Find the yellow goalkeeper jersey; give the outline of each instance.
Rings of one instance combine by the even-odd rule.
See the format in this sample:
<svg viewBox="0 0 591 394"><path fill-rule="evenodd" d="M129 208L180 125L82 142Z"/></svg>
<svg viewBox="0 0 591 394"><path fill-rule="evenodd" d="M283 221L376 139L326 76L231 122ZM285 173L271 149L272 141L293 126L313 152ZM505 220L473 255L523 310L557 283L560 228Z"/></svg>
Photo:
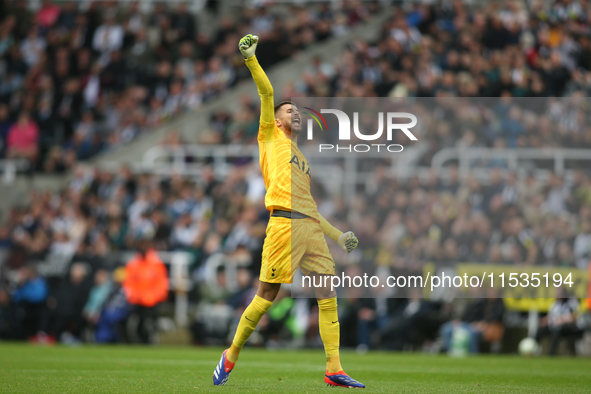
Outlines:
<svg viewBox="0 0 591 394"><path fill-rule="evenodd" d="M273 89L266 75L257 60L255 55L245 61L250 70L257 87L261 102L261 113L258 137L260 163L267 192L265 198L266 208L271 211L275 209L290 210L299 212L319 220L317 206L311 194L310 186L311 172L308 161L298 148L297 144L288 139L284 132L275 125Z"/></svg>

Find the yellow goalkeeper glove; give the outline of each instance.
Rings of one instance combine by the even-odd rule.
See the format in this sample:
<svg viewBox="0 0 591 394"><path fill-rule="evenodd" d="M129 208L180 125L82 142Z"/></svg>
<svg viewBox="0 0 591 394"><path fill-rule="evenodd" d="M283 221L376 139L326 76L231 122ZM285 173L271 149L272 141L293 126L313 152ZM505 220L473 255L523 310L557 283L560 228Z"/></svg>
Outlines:
<svg viewBox="0 0 591 394"><path fill-rule="evenodd" d="M254 56L256 48L258 43L259 37L251 34L248 34L242 38L239 42L239 49L242 54L247 59Z"/></svg>
<svg viewBox="0 0 591 394"><path fill-rule="evenodd" d="M340 235L337 242L340 247L348 253L349 253L355 249L358 245L358 240L356 236L355 236L353 232L349 231Z"/></svg>

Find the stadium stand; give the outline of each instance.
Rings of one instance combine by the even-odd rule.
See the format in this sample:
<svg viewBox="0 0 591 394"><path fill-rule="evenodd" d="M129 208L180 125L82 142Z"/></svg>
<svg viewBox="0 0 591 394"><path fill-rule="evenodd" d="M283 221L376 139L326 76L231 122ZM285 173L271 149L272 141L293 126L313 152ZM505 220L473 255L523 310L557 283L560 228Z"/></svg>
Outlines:
<svg viewBox="0 0 591 394"><path fill-rule="evenodd" d="M0 248L5 258L0 267L0 337L69 342L83 339L87 326L101 332L94 299L99 298L101 308L129 313L121 296L116 267L124 264L135 233L153 229L158 250L190 252L190 302L198 307L191 325L194 343L222 344L255 292L262 245L268 214L263 205L264 183L252 155L225 160L222 174L208 157L196 155L198 174L150 171L141 163L110 169L77 163L109 148L123 144L183 112L198 110L203 103L232 88L245 74L234 44L245 29L254 29L270 43L265 68L284 58L279 43L289 43L304 51L314 43L339 35L348 41L339 59L316 58L279 94L286 99L301 96L486 97L533 97L566 96L575 99L589 95L591 70L588 11L580 2L525 3L509 1L470 7L459 2L395 7L376 41L349 37L348 30L382 8L378 4L351 2L335 12L324 6L289 9L299 15L291 25L267 8L252 9L238 25L226 18L212 37L201 36L182 8L143 16L132 6L126 10L91 8L83 13L69 3L58 8L47 1L36 16L19 2L7 4L0 30L1 79L0 130L7 137L6 157L23 157L37 163L40 171L72 171L68 186L60 193L31 191L30 205L12 207L0 229ZM464 171L463 165L434 166L437 154L448 148L495 148L507 152L519 148L591 148L591 130L582 101L573 100L561 106L513 107L495 113L503 127L454 128L444 122L421 135L426 145L416 163L421 175L400 177L379 165L364 181L365 195L330 200L321 184L314 185L320 212L340 227L353 229L366 253L351 257L330 246L336 262L349 273L373 270L376 262L394 272L420 272L426 262L468 261L481 264L520 264L588 270L591 251L591 176L583 166L551 167L533 158L524 172L504 159L468 162L488 170L486 178ZM344 300L342 324L357 328L342 334L344 347L433 348L442 324L465 316L466 303L435 302L410 298L386 303ZM253 339L255 344L320 346L313 324L296 325L290 315L316 313L308 301L284 297ZM199 134L199 146L255 145L258 105L247 96L232 110L210 112L210 129ZM160 144L165 148L186 146L183 136L172 132ZM63 288L75 288L87 302L69 306ZM14 298L25 285L38 290L32 299ZM522 329L526 323L522 313L503 311L505 323L512 312ZM566 122L578 110L584 120L579 125ZM110 341L126 339L115 327L115 336L104 336ZM27 22L38 17L39 26L31 29ZM170 35L153 37L164 26ZM63 36L64 25L77 34ZM113 40L100 41L105 29ZM33 317L49 316L50 325ZM497 342L491 349L503 350Z"/></svg>
<svg viewBox="0 0 591 394"><path fill-rule="evenodd" d="M380 9L378 3L347 3L335 13L325 5L313 8L288 7L279 14L268 14L265 8L249 9L239 18L225 17L216 31L209 35L199 31L195 15L191 14L185 3L169 7L159 4L149 13L142 13L137 2L131 3L128 7L95 3L85 9L74 2L55 4L47 0L35 13L22 1L6 2L2 11L0 58L3 68L0 93L0 120L3 146L2 155L8 158L23 157L44 172L63 172L79 160L85 160L107 149L123 145L150 129L186 111L194 111L245 76L234 42L244 30L255 30L264 40L261 62L266 68L286 58L285 46L304 50L314 43L345 34L351 27L363 22ZM287 13L298 16L284 24Z"/></svg>

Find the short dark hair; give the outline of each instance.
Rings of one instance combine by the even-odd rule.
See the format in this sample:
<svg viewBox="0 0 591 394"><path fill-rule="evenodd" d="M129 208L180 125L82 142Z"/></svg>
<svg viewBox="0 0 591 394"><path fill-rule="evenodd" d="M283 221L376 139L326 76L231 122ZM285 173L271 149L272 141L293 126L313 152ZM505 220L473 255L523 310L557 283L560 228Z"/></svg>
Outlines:
<svg viewBox="0 0 591 394"><path fill-rule="evenodd" d="M293 102L289 101L281 101L281 102L276 105L275 104L274 111L275 116L277 112L282 106L289 104L290 105L296 105Z"/></svg>

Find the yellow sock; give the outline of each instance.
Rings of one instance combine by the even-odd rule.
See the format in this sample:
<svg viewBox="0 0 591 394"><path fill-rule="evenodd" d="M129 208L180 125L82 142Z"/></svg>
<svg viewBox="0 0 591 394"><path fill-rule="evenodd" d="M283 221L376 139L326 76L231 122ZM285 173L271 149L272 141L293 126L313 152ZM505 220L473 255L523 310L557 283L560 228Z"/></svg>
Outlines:
<svg viewBox="0 0 591 394"><path fill-rule="evenodd" d="M236 331L232 344L227 353L226 356L230 362L235 363L237 360L241 349L244 345L255 329L258 323L262 317L272 305L272 301L268 301L257 295L256 294L253 300L243 313Z"/></svg>
<svg viewBox="0 0 591 394"><path fill-rule="evenodd" d="M340 331L340 325L338 320L337 305L337 299L335 298L318 300L319 312L319 327L320 335L324 345L327 363L327 372L338 372L342 370L339 353Z"/></svg>
<svg viewBox="0 0 591 394"><path fill-rule="evenodd" d="M340 362L340 356L334 356L330 357L327 357L327 366L326 368L328 373L333 373L342 371L343 369Z"/></svg>

